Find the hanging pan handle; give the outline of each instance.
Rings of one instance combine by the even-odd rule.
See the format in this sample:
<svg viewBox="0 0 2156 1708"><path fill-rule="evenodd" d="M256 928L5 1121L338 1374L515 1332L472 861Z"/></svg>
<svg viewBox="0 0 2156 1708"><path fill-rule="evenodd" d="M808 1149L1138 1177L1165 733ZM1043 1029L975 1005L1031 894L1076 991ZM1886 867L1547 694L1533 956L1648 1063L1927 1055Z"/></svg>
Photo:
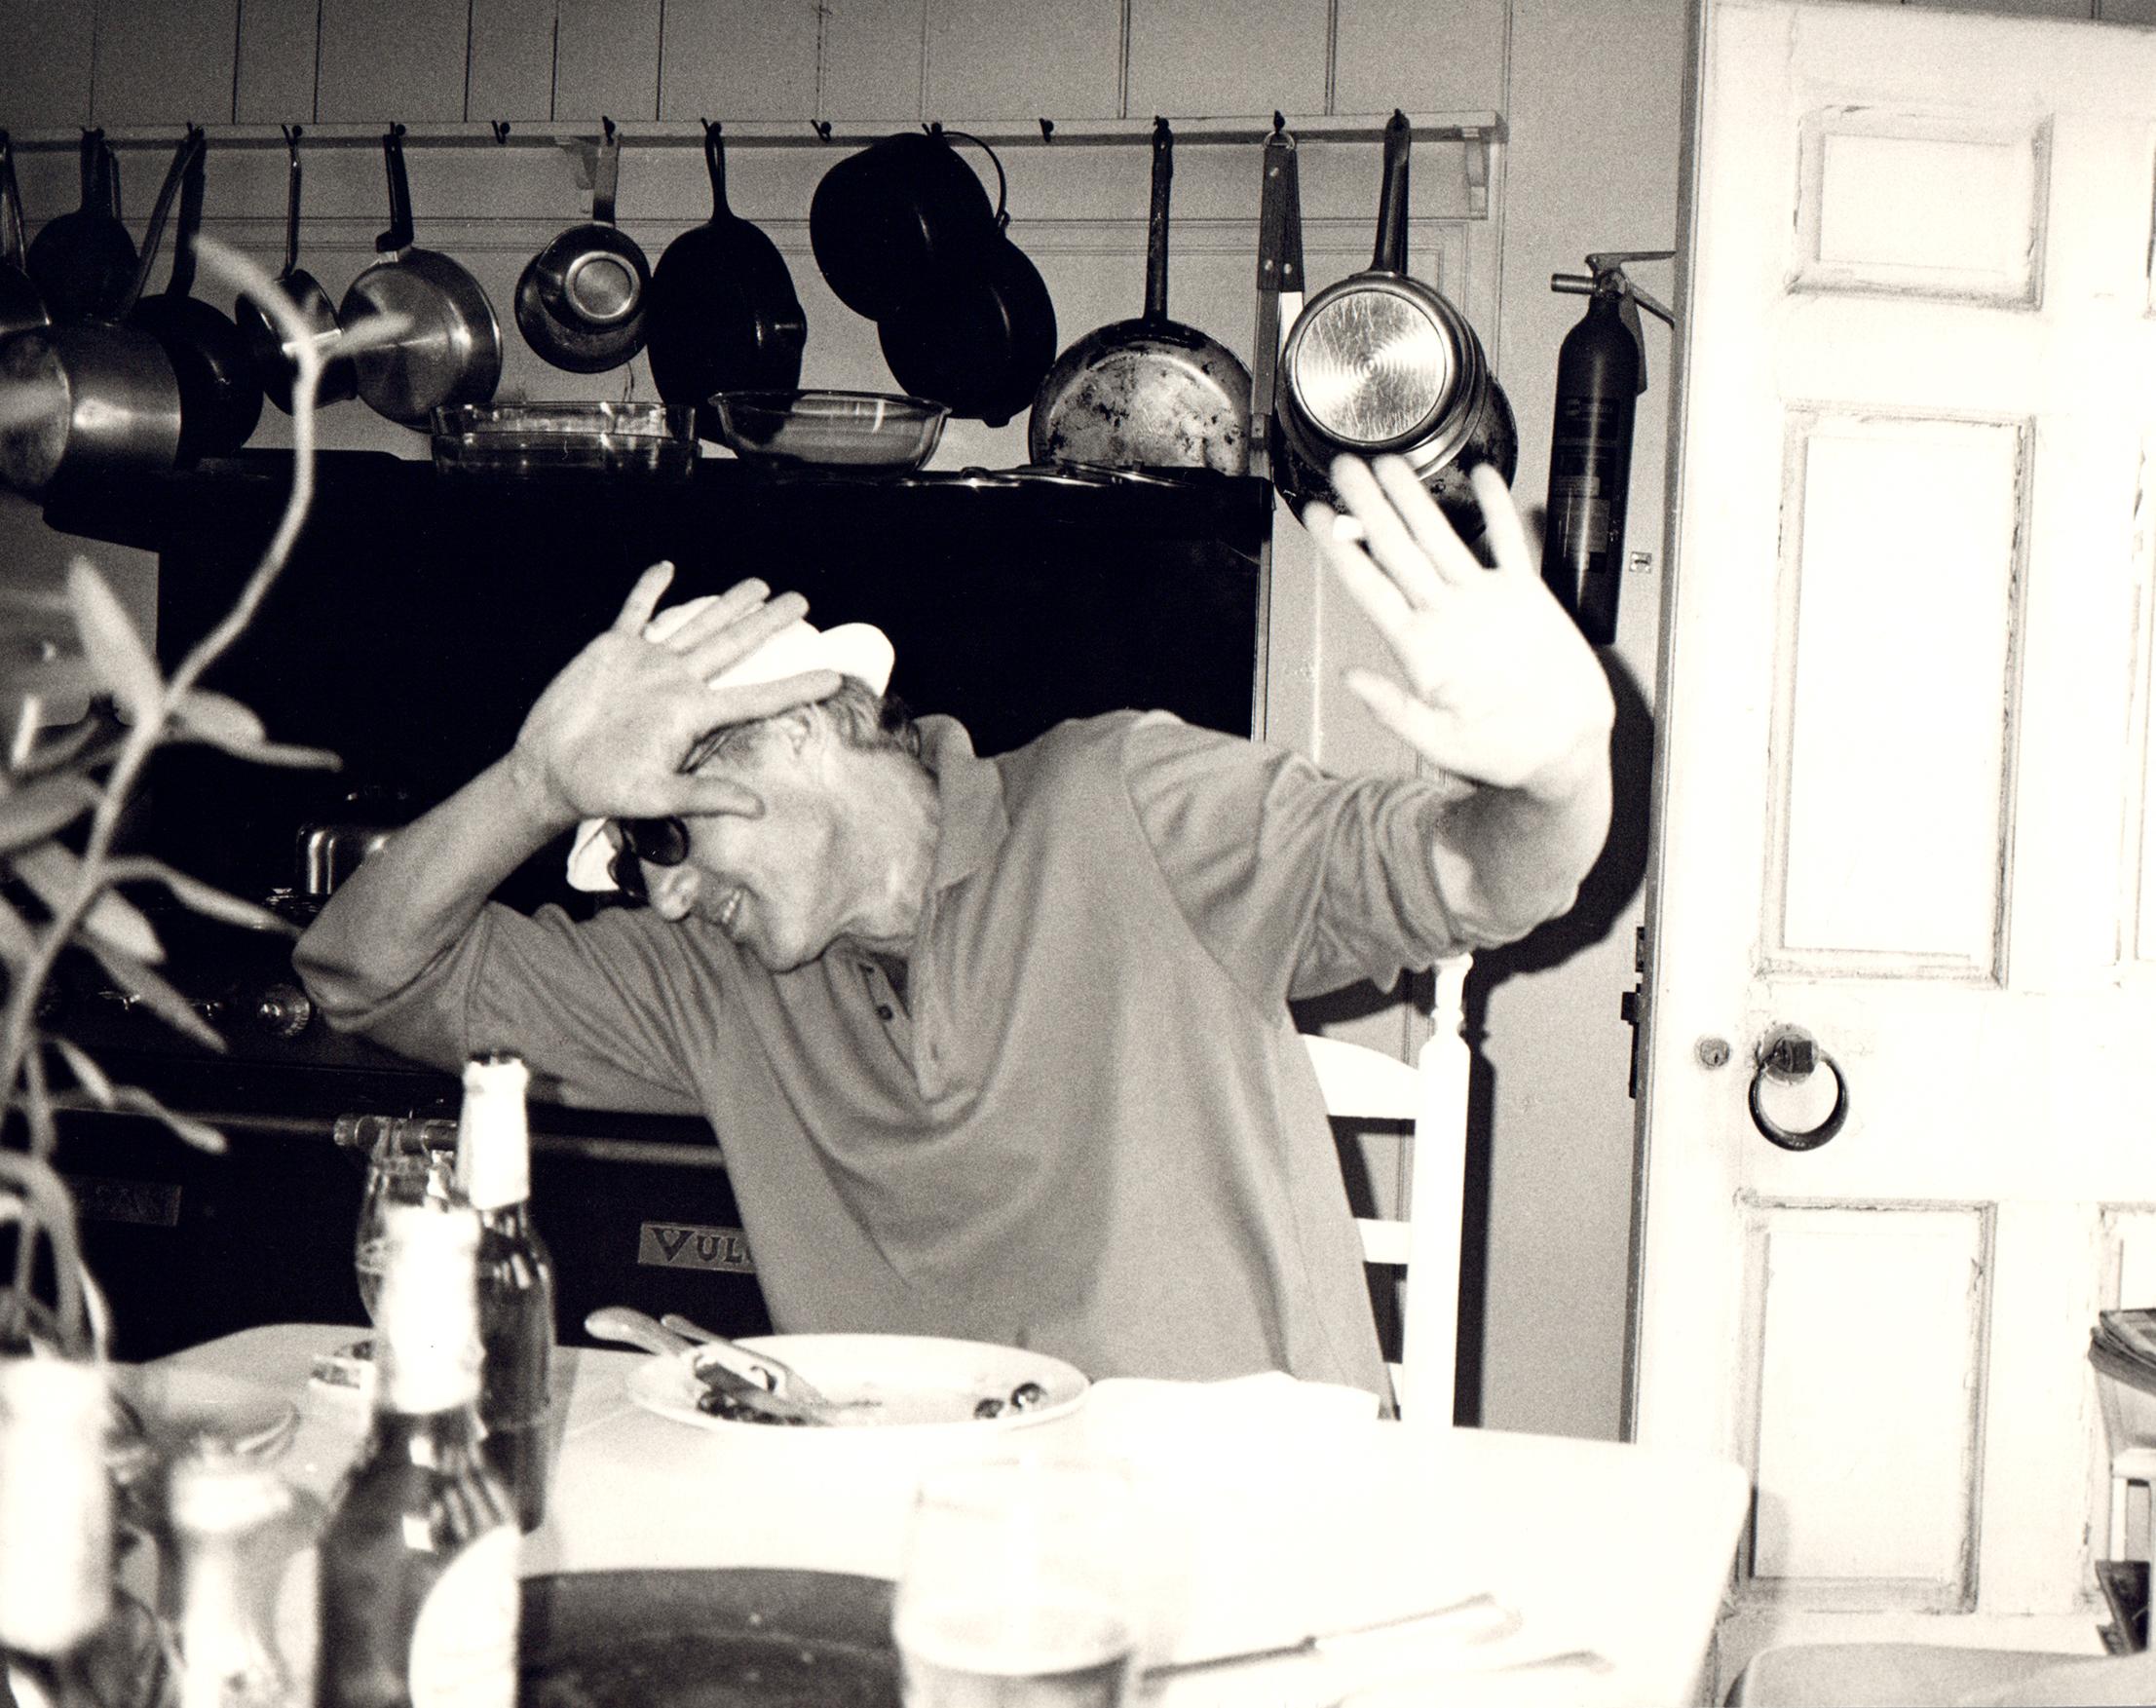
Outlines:
<svg viewBox="0 0 2156 1708"><path fill-rule="evenodd" d="M1168 287L1168 230L1173 163L1173 138L1169 122L1162 116L1154 117L1152 145L1152 175L1149 212L1145 321L1155 324L1167 321Z"/></svg>
<svg viewBox="0 0 2156 1708"><path fill-rule="evenodd" d="M413 247L414 233L408 180L401 146L406 128L401 123L393 123L385 134L384 153L391 211L391 226L377 238L375 247L378 253L392 254Z"/></svg>
<svg viewBox="0 0 2156 1708"><path fill-rule="evenodd" d="M1407 270L1409 158L1412 140L1410 124L1402 110L1396 108L1383 133L1383 161L1380 210L1373 267L1404 276Z"/></svg>

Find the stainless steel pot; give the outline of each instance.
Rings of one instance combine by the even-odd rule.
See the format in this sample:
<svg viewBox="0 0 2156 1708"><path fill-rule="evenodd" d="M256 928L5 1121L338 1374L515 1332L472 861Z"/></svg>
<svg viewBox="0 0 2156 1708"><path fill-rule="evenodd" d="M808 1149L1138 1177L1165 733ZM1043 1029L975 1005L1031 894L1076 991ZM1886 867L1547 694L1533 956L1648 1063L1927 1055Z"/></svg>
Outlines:
<svg viewBox="0 0 2156 1708"><path fill-rule="evenodd" d="M408 328L394 341L369 346L353 357L359 396L385 417L408 427L427 428L435 409L492 400L502 371L502 334L492 304L476 279L450 256L415 246L409 188L401 149L404 126L393 125L384 142L392 223L375 243L380 258L354 279L339 306L338 320L348 332L378 315L402 315Z"/></svg>
<svg viewBox="0 0 2156 1708"><path fill-rule="evenodd" d="M1407 273L1407 212L1410 126L1398 110L1386 127L1381 208L1373 265L1316 293L1297 319L1282 355L1275 483L1294 502L1331 495L1329 466L1343 452L1367 457L1390 452L1407 460L1465 540L1480 536L1482 516L1465 475L1478 463L1492 464L1509 483L1517 462L1517 430L1508 401L1490 371L1483 346L1467 320L1443 293Z"/></svg>
<svg viewBox="0 0 2156 1708"><path fill-rule="evenodd" d="M157 338L137 326L100 321L28 328L0 343L0 480L19 491L40 496L59 483L170 470L179 453L182 420L182 396L172 361ZM157 201L132 281L120 298L117 313L124 316L134 307L151 271L174 199L205 145L201 133L191 130L176 152Z"/></svg>
<svg viewBox="0 0 2156 1708"><path fill-rule="evenodd" d="M575 373L602 372L624 364L645 345L651 270L641 247L615 224L620 145L613 120L607 118L594 168L592 218L556 234L524 267L515 293L514 316L529 347L553 366Z"/></svg>
<svg viewBox="0 0 2156 1708"><path fill-rule="evenodd" d="M0 340L17 331L49 324L51 316L25 267L26 246L23 214L14 165L11 141L6 131L0 131Z"/></svg>

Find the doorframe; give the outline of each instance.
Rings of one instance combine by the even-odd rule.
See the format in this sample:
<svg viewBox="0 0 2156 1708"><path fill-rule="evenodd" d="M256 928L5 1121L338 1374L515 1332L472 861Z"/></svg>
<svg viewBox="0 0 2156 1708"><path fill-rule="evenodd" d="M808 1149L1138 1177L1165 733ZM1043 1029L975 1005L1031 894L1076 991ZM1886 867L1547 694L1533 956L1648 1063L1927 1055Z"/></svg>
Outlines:
<svg viewBox="0 0 2156 1708"><path fill-rule="evenodd" d="M1689 420L1692 304L1696 266L1694 243L1698 222L1700 137L1704 108L1706 66L1714 0L1692 0L1687 9L1687 32L1677 200L1675 323L1669 424L1665 446L1664 572L1661 580L1652 718L1656 735L1650 772L1648 856L1643 891L1643 982L1647 995L1641 1026L1639 1090L1634 1107L1634 1154L1625 1336L1621 1372L1620 1435L1626 1441L1640 1440L1643 1346L1647 1306L1646 1288L1656 1050L1660 1010L1658 966L1671 746L1661 734L1669 728L1679 585L1684 570L1685 461Z"/></svg>

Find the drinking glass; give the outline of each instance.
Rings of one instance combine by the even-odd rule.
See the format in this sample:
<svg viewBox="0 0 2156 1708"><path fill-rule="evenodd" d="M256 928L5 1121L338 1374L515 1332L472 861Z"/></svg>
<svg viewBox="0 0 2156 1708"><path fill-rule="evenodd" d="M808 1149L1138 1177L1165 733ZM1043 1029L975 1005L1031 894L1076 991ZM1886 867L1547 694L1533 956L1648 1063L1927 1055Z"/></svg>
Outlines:
<svg viewBox="0 0 2156 1708"><path fill-rule="evenodd" d="M450 1201L454 1181L454 1152L452 1146L439 1143L433 1128L444 1125L453 1141L454 1125L404 1120L387 1120L371 1150L355 1243L355 1265L361 1301L370 1321L374 1321L388 1252L385 1211L397 1204L443 1206Z"/></svg>
<svg viewBox="0 0 2156 1708"><path fill-rule="evenodd" d="M893 1623L905 1708L1115 1708L1124 1700L1132 1670L1136 1626L1130 1602L1132 1495L1126 1473L1104 1463L1027 1460L981 1462L936 1470L925 1478L915 1501L894 1603Z"/></svg>

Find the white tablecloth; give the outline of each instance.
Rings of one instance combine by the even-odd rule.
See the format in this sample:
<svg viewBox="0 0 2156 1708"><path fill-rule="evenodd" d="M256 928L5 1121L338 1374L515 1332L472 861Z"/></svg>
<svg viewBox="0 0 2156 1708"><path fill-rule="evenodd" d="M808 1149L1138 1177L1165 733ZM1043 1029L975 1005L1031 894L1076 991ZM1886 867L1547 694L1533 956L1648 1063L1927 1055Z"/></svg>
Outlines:
<svg viewBox="0 0 2156 1708"><path fill-rule="evenodd" d="M1607 1658L1608 1670L1522 1671L1390 1687L1368 1695L1368 1708L1429 1700L1567 1704L1692 1702L1748 1497L1737 1465L1608 1443L1384 1422L1281 1378L1244 1383L1229 1406L1220 1387L1170 1383L1101 1383L1075 1415L1024 1431L1026 1447L1115 1454L1135 1465L1154 1532L1145 1561L1155 1581L1153 1658L1191 1657L1438 1606L1484 1591L1519 1613L1517 1631L1474 1656L1478 1666L1585 1649ZM703 1430L638 1407L624 1385L641 1353L564 1348L559 1365L566 1400L548 1521L522 1543L525 1575L632 1567L781 1566L895 1576L913 1479L873 1430ZM327 1499L366 1425L359 1396L309 1380L316 1355L355 1339L354 1329L286 1323L241 1332L157 1362L144 1375L186 1373L281 1391L300 1402L302 1424L279 1464L295 1484ZM1300 1661L1184 1679L1155 1696L1169 1708L1338 1700L1340 1668ZM1457 1643L1423 1642L1442 1666Z"/></svg>

